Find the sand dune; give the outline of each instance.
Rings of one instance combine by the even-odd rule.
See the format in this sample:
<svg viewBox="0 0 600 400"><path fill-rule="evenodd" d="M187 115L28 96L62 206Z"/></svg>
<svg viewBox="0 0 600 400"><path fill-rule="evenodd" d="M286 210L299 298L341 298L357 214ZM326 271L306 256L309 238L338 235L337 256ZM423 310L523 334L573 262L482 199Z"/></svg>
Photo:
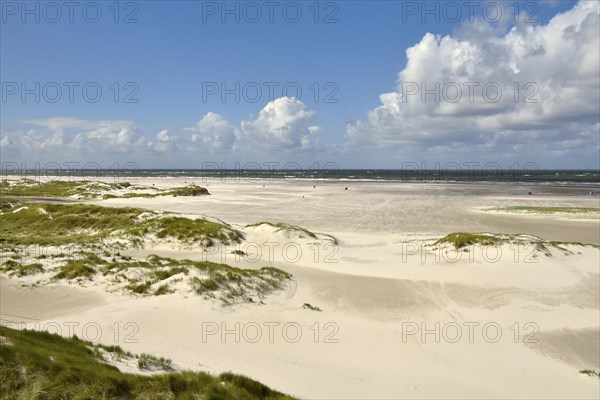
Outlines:
<svg viewBox="0 0 600 400"><path fill-rule="evenodd" d="M230 371L245 374L283 392L305 398L599 398L599 379L580 374L579 369L600 369L599 351L600 333L600 249L568 244L566 251L554 247L549 256L530 248L502 246L498 256L477 246L449 253L460 259L452 263L436 252L433 242L447 233L459 231L532 234L546 239L600 244L599 221L564 220L554 216L491 215L477 208L516 205L598 207L598 198L540 187L529 197L530 187L511 186L347 183L289 183L283 182L235 183L212 181L206 184L213 196L194 198L111 199L92 203L107 206L131 206L215 217L247 232L246 243L258 244L262 257L259 261L227 257L228 264L251 269L269 264L293 274L294 278L284 289L269 296L264 305L244 304L228 307L195 296L178 293L155 297L135 297L118 293L100 293L99 288L76 289L59 285L28 289L18 287L15 279L0 279L3 322L15 315L61 324L72 322L97 324L101 329L101 342L114 343L115 326L122 328L119 344L127 350L170 357L178 367L214 372ZM249 228L245 225L263 221L284 222L336 237L340 245L325 249L326 238L302 238L262 227ZM153 253L168 257L198 259L203 256L199 250L179 250L159 246L136 253L139 258ZM303 253L292 262L280 250L289 243L299 246ZM141 183L161 187L185 182L140 179ZM321 313L303 308L305 302L322 309ZM272 261L265 242L275 242ZM309 246L319 243L319 253ZM133 334L127 342L122 334ZM218 253L210 259L220 261Z"/></svg>

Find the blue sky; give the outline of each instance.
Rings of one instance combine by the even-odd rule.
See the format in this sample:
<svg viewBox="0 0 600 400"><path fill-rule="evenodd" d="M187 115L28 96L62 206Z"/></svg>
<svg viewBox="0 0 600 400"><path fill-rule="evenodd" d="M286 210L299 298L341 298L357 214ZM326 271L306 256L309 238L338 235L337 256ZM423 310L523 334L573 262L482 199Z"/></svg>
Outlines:
<svg viewBox="0 0 600 400"><path fill-rule="evenodd" d="M320 2L276 2L272 23L264 2L143 1L118 3L119 15L115 16L115 2L97 2L87 7L89 17L94 19L96 6L103 11L97 23L87 21L81 9L89 2L79 2L69 23L68 8L61 6L62 16L52 23L56 10L39 4L39 23L34 13L23 16L23 2L2 2L0 61L3 94L1 108L3 161L91 160L103 163L130 158L147 168L195 168L199 161L333 161L345 167L396 167L399 161L496 161L508 167L513 161L534 161L545 167L598 168L598 79L590 79L590 70L598 69L597 58L577 60L598 37L598 8L574 11L580 5L573 1L520 2L482 2L474 8L471 21L467 2L452 2L464 14L459 22L448 21L449 15L443 13L444 2L356 1ZM462 79L479 82L498 82L506 89L511 83L534 83L545 111L520 109L521 104L474 111L469 103L460 111L452 104L426 99L425 109L402 108L398 99L382 103L381 94L402 93L401 82L460 83ZM203 92L212 82L232 88L254 82L264 91L255 103L242 95L238 103L233 96L207 95ZM557 96L568 106L573 104L569 96L582 97L594 112L577 107L557 119ZM102 89L102 98L94 104L84 99L80 88L90 81ZM285 102L282 86L291 83L303 91L299 102ZM14 84L34 88L39 81L41 101L36 103L32 94L22 99ZM553 29L581 33L567 43L555 43ZM59 100L52 104L52 86L45 97L41 88L54 81L64 89ZM550 54L554 45L578 48L564 60ZM524 23L524 13L512 20L515 5L534 14L538 24ZM495 24L486 19L483 10L494 11L501 5L504 17ZM565 60L587 67L567 80L563 78L573 69ZM222 8L239 9L239 23L231 13L222 21ZM78 82L71 103L64 82ZM553 26L551 19L562 12L572 16ZM266 82L276 82L273 100L268 97ZM122 101L135 87L137 104ZM256 24L245 20L254 16L255 6L263 13ZM542 49L530 49L522 43L538 40ZM490 43L503 43L497 54L490 54ZM433 50L427 40L428 34L439 35ZM460 115L465 115L464 129L455 128ZM298 22L291 24L296 9L303 10ZM434 11L423 18L419 13L426 7ZM493 117L514 122L508 125L495 121ZM123 23L128 14L138 22ZM405 51L414 48L412 63ZM337 103L325 102L327 93ZM27 7L34 10L36 2L27 2ZM563 87L556 81L570 81ZM118 86L119 99L113 99ZM514 76L505 72L510 66Z"/></svg>

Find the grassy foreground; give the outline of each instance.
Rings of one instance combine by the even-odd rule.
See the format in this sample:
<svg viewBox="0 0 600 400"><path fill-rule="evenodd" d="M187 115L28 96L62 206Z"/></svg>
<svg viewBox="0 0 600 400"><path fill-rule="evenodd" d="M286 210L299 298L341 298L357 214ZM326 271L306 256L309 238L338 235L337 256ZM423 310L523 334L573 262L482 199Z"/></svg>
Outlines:
<svg viewBox="0 0 600 400"><path fill-rule="evenodd" d="M214 400L237 399L244 400L267 399L293 399L275 391L262 384L244 376L227 373L213 376L206 373L185 371L166 373L148 376L122 373L116 367L105 362L93 344L76 338L66 339L60 336L44 332L21 330L15 330L0 326L0 398L8 400L27 399L146 399L199 399ZM153 357L145 355L145 359Z"/></svg>

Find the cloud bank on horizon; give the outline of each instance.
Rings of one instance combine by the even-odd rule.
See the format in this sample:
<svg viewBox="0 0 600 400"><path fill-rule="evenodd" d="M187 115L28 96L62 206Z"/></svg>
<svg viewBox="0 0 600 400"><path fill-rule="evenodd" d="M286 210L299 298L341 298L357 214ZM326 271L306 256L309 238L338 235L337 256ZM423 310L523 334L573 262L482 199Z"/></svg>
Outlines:
<svg viewBox="0 0 600 400"><path fill-rule="evenodd" d="M317 113L301 101L283 96L269 102L253 116L237 122L215 112L206 112L195 125L172 129L162 129L155 134L143 133L138 122L119 120L97 121L65 116L19 121L26 129L1 130L0 145L3 159L32 161L60 156L75 159L124 156L157 161L149 167L161 168L160 159L166 156L186 161L177 167L197 167L192 160L264 160L337 159L356 160L359 168L361 160L380 160L386 168L384 160L410 156L412 160L454 157L457 161L478 158L492 160L500 154L507 159L527 157L532 160L556 160L554 167L561 166L561 158L566 157L582 160L592 169L600 166L600 5L592 1L579 1L571 10L555 15L546 25L517 24L507 29L478 20L473 23L465 23L451 35L442 36L427 32L419 42L406 50L407 64L397 75L395 91L379 95L380 105L347 124L341 141L333 141L319 124Z"/></svg>

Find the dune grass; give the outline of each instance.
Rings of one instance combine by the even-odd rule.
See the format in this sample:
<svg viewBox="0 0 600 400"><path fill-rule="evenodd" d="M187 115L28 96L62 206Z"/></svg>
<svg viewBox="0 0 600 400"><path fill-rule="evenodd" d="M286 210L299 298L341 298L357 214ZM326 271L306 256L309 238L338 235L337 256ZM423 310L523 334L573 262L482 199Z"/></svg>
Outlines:
<svg viewBox="0 0 600 400"><path fill-rule="evenodd" d="M167 358L161 357L157 357L146 353L142 353L138 358L138 368L141 370L154 370L171 371L174 369L172 365L172 360Z"/></svg>
<svg viewBox="0 0 600 400"><path fill-rule="evenodd" d="M0 215L0 237L6 245L21 245L62 246L69 244L100 244L103 240L111 238L128 240L133 248L138 245L146 234L153 234L160 238L174 239L189 244L197 244L203 246L210 246L216 243L228 244L241 242L243 234L239 231L225 225L201 219L195 219L171 216L167 213L161 214L138 208L123 207L119 208L80 204L45 204L4 201L5 207ZM149 215L149 218L141 219L140 214Z"/></svg>
<svg viewBox="0 0 600 400"><path fill-rule="evenodd" d="M544 214L596 214L600 213L600 208L578 207L550 207L528 206L509 206L505 207L494 207L487 210L494 211L514 212L519 213Z"/></svg>
<svg viewBox="0 0 600 400"><path fill-rule="evenodd" d="M6 206L0 213L0 240L3 250L26 254L28 246L55 247L60 251L65 247L69 250L52 256L52 262L47 255L40 255L36 261L48 260L51 266L45 271L42 265L23 265L16 260L3 264L2 271L20 276L55 271L52 279L74 281L83 284L99 273L113 276L108 285L113 287L121 282L126 284L115 289L141 295L163 295L173 292L170 281L163 282L176 274L186 275L193 270L197 276L180 279L197 293L209 298L217 298L226 304L236 303L242 301L251 302L283 287L290 275L278 269L267 267L259 269L241 269L206 261L176 260L152 256L144 260L133 260L129 257L120 256L120 250L112 258L109 249L140 248L146 241L163 240L178 245L197 245L205 248L217 244L229 245L241 242L244 238L243 233L227 225L201 219L187 218L135 208L118 208L81 204L47 204L5 201ZM134 269L143 270L126 274ZM47 277L38 282L46 282Z"/></svg>
<svg viewBox="0 0 600 400"><path fill-rule="evenodd" d="M186 274L188 273L188 269L184 267L179 266L164 270L160 270L154 271L154 274L157 280L164 280L170 278L170 277L181 273Z"/></svg>
<svg viewBox="0 0 600 400"><path fill-rule="evenodd" d="M107 237L113 232L130 230L132 226L136 226L136 217L146 210L130 208L112 208L78 204L36 204L23 202L15 205L10 209L4 211L0 216L0 237L4 239L7 244L17 244L28 245L35 244L47 246L60 246L73 243L78 244L96 242Z"/></svg>
<svg viewBox="0 0 600 400"><path fill-rule="evenodd" d="M164 196L195 196L208 195L210 194L206 188L193 185L189 185L189 186L171 189L158 194Z"/></svg>
<svg viewBox="0 0 600 400"><path fill-rule="evenodd" d="M97 347L115 351L116 346L95 346L89 342L80 340L75 337L67 339L51 333L25 330L21 331L0 326L0 372L0 398L8 400L27 399L209 399L271 400L291 398L246 377L227 373L216 376L201 372L182 371L150 375L140 375L123 373L99 357ZM137 361L142 360L141 367L163 369L172 367L170 360L141 354ZM126 357L128 353L121 350L121 354Z"/></svg>
<svg viewBox="0 0 600 400"><path fill-rule="evenodd" d="M2 266L1 270L15 275L19 277L38 274L44 271L42 263L32 263L24 265L14 260L7 260Z"/></svg>
<svg viewBox="0 0 600 400"><path fill-rule="evenodd" d="M301 308L306 309L313 311L322 311L319 307L311 305L310 303L304 303L303 307Z"/></svg>
<svg viewBox="0 0 600 400"><path fill-rule="evenodd" d="M120 346L116 345L106 345L99 343L93 344L92 350L95 357L101 360L103 359L106 360L106 356L102 354L100 350L104 350L108 354L111 361L123 361L123 360L136 358L136 356L130 352L123 350Z"/></svg>
<svg viewBox="0 0 600 400"><path fill-rule="evenodd" d="M212 246L217 242L224 244L240 243L244 237L241 232L224 225L204 220L184 218L182 217L165 217L146 221L140 225L140 229L148 229L155 232L158 238L164 238L168 237L173 238L184 243L200 243L206 247Z"/></svg>
<svg viewBox="0 0 600 400"><path fill-rule="evenodd" d="M600 372L598 372L594 370L586 369L584 369L579 371L580 374L589 375L587 376L593 377L600 378Z"/></svg>
<svg viewBox="0 0 600 400"><path fill-rule="evenodd" d="M129 290L133 293L140 294L146 294L149 290L153 283L151 280L147 280L141 283L131 283L125 287L125 288Z"/></svg>
<svg viewBox="0 0 600 400"><path fill-rule="evenodd" d="M493 246L501 243L505 240L498 236L493 235L489 234L480 234L460 232L454 232L456 233L451 233L440 239L435 242L435 245L442 244L449 244L453 246L458 249L471 245Z"/></svg>
<svg viewBox="0 0 600 400"><path fill-rule="evenodd" d="M20 199L5 197L0 197L0 212L3 212L12 209L17 205L21 203Z"/></svg>
<svg viewBox="0 0 600 400"><path fill-rule="evenodd" d="M169 294L173 292L171 288L170 288L168 284L164 284L160 286L153 292L154 297L155 296L159 296Z"/></svg>
<svg viewBox="0 0 600 400"><path fill-rule="evenodd" d="M560 241L548 241L532 235L514 234L475 233L459 232L455 232L449 234L444 237L437 240L434 244L434 246L446 244L453 246L457 251L468 246L476 245L483 246L500 246L506 244L512 244L531 245L547 256L552 256L551 249L553 248L562 251L565 255L572 254L572 251L564 246L575 246L600 248L598 245L578 242Z"/></svg>
<svg viewBox="0 0 600 400"><path fill-rule="evenodd" d="M27 180L11 181L3 180L0 185L0 195L5 196L59 197L67 197L76 194L80 191L79 188L89 183L88 181L62 181L58 180L45 182L26 179Z"/></svg>
<svg viewBox="0 0 600 400"><path fill-rule="evenodd" d="M276 290L281 289L292 276L288 273L273 267L263 267L259 269L242 269L223 264L214 263L206 261L199 262L195 262L187 260L186 262L191 265L203 274L205 278L192 277L189 281L193 289L197 294L209 297L214 297L214 291L219 294L218 299L225 304L229 304L239 302L254 302L253 295L261 299Z"/></svg>
<svg viewBox="0 0 600 400"><path fill-rule="evenodd" d="M60 272L53 277L56 279L65 279L69 280L81 278L90 279L97 272L94 268L86 264L86 260L69 260L65 265L60 268Z"/></svg>
<svg viewBox="0 0 600 400"><path fill-rule="evenodd" d="M101 197L104 199L117 198L153 198L161 196L193 196L191 197L206 195L211 195L206 188L194 185L187 185L189 186L175 188L166 190L154 189L157 191L153 193L143 193L129 192L119 196L112 194L105 194Z"/></svg>
<svg viewBox="0 0 600 400"><path fill-rule="evenodd" d="M63 260L54 259L53 263L58 263L57 271L51 279L82 280L91 280L97 273L104 277L109 277L107 290L112 290L117 285L117 290L136 295L149 296L167 295L174 292L173 283L183 281L181 289L189 288L189 290L207 298L216 299L225 304L231 304L243 302L254 302L254 298L262 299L267 295L283 287L292 276L282 270L268 266L257 269L245 269L208 261L178 260L152 255L143 260L137 260L126 257L106 259L89 252L75 252ZM15 260L8 260L3 264L2 271L16 274L25 267ZM36 266L27 268L36 271L27 274L45 273L41 263ZM180 275L174 280L169 279L176 275Z"/></svg>
<svg viewBox="0 0 600 400"><path fill-rule="evenodd" d="M210 194L206 188L194 185L161 190L153 187L134 185L128 182L107 182L83 180L76 181L64 180L57 180L39 181L28 179L22 179L12 181L2 180L0 184L0 196L20 196L43 197L70 197L74 196L83 199L94 199L129 198L141 197L150 198L161 196L198 196ZM130 190L127 192L119 195L108 192L117 190ZM140 190L151 191L142 193L136 192Z"/></svg>

